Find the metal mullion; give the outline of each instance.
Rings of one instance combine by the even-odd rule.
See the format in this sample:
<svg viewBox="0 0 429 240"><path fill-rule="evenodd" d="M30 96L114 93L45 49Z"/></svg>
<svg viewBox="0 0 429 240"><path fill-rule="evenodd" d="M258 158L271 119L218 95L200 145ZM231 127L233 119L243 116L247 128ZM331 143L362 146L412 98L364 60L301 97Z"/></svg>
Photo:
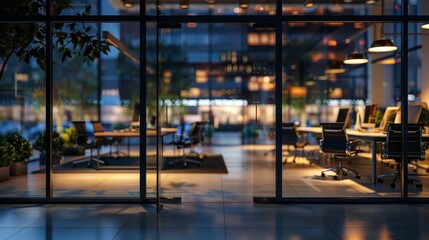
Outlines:
<svg viewBox="0 0 429 240"><path fill-rule="evenodd" d="M146 59L145 55L146 45L146 22L144 18L139 21L140 27L140 80L139 85L140 93L139 91L140 113L140 143L139 147L140 155L140 172L139 176L140 180L140 201L145 202L147 198L147 157L147 148L146 125L145 121L146 117L146 94L147 90L146 67ZM145 4L140 4L140 15L145 14ZM141 156L145 156L144 158Z"/></svg>
<svg viewBox="0 0 429 240"><path fill-rule="evenodd" d="M51 21L50 17L53 13L52 0L48 0L46 3L46 9L47 9L45 22L46 34L46 47L45 78L45 84L46 106L45 125L46 129L45 133L46 153L46 167L45 171L46 177L45 194L47 200L51 200L53 196L53 166L52 162L53 156L53 143L52 145L53 137L53 78L52 65L53 61L52 40L52 34Z"/></svg>
<svg viewBox="0 0 429 240"><path fill-rule="evenodd" d="M276 39L275 68L275 113L275 132L276 134L275 143L275 191L276 201L280 201L282 198L283 184L283 180L282 147L281 131L282 123L282 23L281 19L282 9L282 1L277 0L276 3L276 19L275 35Z"/></svg>
<svg viewBox="0 0 429 240"><path fill-rule="evenodd" d="M401 181L402 185L401 194L403 200L406 200L408 197L408 149L408 80L407 82L408 76L408 21L406 17L408 14L408 0L404 0L403 13L405 19L402 23L401 48L402 46L401 57L401 107L402 138L402 150L401 167L402 175Z"/></svg>

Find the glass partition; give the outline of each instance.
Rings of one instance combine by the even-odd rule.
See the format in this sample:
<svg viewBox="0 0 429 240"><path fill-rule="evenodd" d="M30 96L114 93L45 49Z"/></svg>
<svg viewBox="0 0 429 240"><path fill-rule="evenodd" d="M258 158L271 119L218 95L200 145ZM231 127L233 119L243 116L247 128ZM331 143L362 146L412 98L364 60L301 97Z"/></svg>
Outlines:
<svg viewBox="0 0 429 240"><path fill-rule="evenodd" d="M135 99L139 99L139 86L140 82L139 71L139 24L130 22L102 24L76 22L78 23L54 23L54 26L62 26L62 34L74 33L78 31L85 31L85 44L81 45L80 39L66 38L72 41L67 46L77 46L69 48L70 52L61 48L55 48L53 54L54 64L53 73L54 89L53 104L54 130L62 144L58 150L62 155L58 162L54 162L53 195L60 198L109 198L113 197L130 198L139 198L139 162L140 164L138 121L139 117ZM54 35L54 42L62 41L62 35ZM102 59L95 59L99 54ZM93 39L88 41L87 36Z"/></svg>
<svg viewBox="0 0 429 240"><path fill-rule="evenodd" d="M402 6L401 1L393 0L303 0L282 0L282 15L311 15L315 16L330 15L398 15L402 14Z"/></svg>
<svg viewBox="0 0 429 240"><path fill-rule="evenodd" d="M282 121L285 126L282 136L283 146L283 197L401 197L401 187L390 188L388 184L382 184L378 176L390 171L390 165L381 156L381 145L385 140L383 115L387 107L396 106L400 84L400 62L400 55L395 51L381 52L377 40L382 36L394 41L390 47L400 49L400 24L390 23L365 23L359 22L351 23L330 22L326 23L283 23L283 38L288 40L283 43L283 76ZM288 122L296 126L298 137L291 137L286 128ZM333 127L340 128L336 130L322 131ZM354 141L348 146L345 141ZM337 135L329 136L336 131ZM357 151L351 151L355 146ZM337 126L330 126L338 122Z"/></svg>
<svg viewBox="0 0 429 240"><path fill-rule="evenodd" d="M427 180L427 176L429 171L429 158L428 145L429 115L428 104L429 100L427 72L425 68L425 63L429 60L426 54L429 48L429 30L424 29L421 27L424 23L418 22L408 24L409 33L410 32L414 33L408 35L408 81L408 88L407 92L408 96L408 122L422 124L423 132L422 147L423 145L424 152L423 156L410 159L408 167L409 179L412 180L408 186L408 197L424 197L428 194L425 188L429 183ZM411 146L408 150L409 154L413 154L414 149ZM417 147L420 143L416 143Z"/></svg>
<svg viewBox="0 0 429 240"><path fill-rule="evenodd" d="M0 58L2 62L0 69L0 191L2 197L23 198L40 198L45 197L46 176L41 158L45 151L45 142L42 136L45 130L46 118L46 104L45 89L46 85L44 68L45 56L45 37L36 33L44 32L44 25L40 23L29 23L11 24L1 23L0 28Z"/></svg>
<svg viewBox="0 0 429 240"><path fill-rule="evenodd" d="M211 202L228 201L252 202L253 196L274 195L274 156L263 154L274 149L269 134L273 131L274 121L274 51L275 41L273 29L254 28L252 24L240 24L222 23L210 24L182 23L178 25L164 26L158 30L160 34L159 43L160 58L159 75L161 112L160 119L161 126L172 127L177 130L164 147L164 151L161 187L163 194L181 198L183 202L196 201L207 201Z"/></svg>

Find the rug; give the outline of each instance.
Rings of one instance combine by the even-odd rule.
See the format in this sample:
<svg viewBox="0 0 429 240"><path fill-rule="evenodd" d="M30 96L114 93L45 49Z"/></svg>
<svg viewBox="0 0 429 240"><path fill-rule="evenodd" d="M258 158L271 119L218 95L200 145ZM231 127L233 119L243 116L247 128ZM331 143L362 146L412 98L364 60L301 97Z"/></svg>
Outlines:
<svg viewBox="0 0 429 240"><path fill-rule="evenodd" d="M132 172L134 173L139 170L139 157L122 157L118 158L106 157L102 159L107 163L105 164L100 164L100 169L88 168L86 163L80 163L75 165L71 162L54 166L54 173L95 172L105 173L108 172ZM174 164L169 163L179 157L164 157L164 159L161 163L161 172L166 173L210 173L227 174L228 172L227 168L222 155L210 155L205 157L201 164L199 166L195 164L189 163L187 167L180 163ZM149 156L147 160L147 171L156 171L156 160L155 156ZM43 167L38 170L31 172L34 173L45 173L45 168Z"/></svg>

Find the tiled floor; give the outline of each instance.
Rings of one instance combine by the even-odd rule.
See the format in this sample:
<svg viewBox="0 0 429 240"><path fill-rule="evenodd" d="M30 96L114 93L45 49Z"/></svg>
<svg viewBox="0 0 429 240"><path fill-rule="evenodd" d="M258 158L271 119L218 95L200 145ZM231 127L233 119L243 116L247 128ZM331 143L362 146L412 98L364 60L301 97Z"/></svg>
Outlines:
<svg viewBox="0 0 429 240"><path fill-rule="evenodd" d="M270 239L326 239L330 240L339 239L428 239L429 233L429 205L355 204L335 204L269 205L246 203L184 203L180 204L165 204L158 214L154 205L14 205L0 205L0 239L17 240L27 239L32 240L44 239L55 240L116 239L114 240L153 239L161 240L196 239L200 240L209 239L217 240L224 239L238 240L253 239L259 240Z"/></svg>

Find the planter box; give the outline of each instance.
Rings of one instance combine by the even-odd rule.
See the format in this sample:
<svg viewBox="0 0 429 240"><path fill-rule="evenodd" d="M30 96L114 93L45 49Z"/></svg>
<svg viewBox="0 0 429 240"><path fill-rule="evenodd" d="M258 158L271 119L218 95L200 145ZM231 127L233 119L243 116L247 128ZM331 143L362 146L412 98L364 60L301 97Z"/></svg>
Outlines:
<svg viewBox="0 0 429 240"><path fill-rule="evenodd" d="M80 155L84 155L85 153L85 148L80 146L76 146L78 147L63 147L63 155L66 156Z"/></svg>
<svg viewBox="0 0 429 240"><path fill-rule="evenodd" d="M62 154L53 154L53 162L54 166L55 164L59 164L62 157ZM42 165L46 165L46 154L44 153L40 153L39 158L39 164Z"/></svg>
<svg viewBox="0 0 429 240"><path fill-rule="evenodd" d="M10 167L10 176L16 176L23 175L27 175L28 171L27 165L27 161L23 161L19 162L14 162Z"/></svg>
<svg viewBox="0 0 429 240"><path fill-rule="evenodd" d="M10 167L8 166L6 167L0 167L0 182L6 181L9 180L10 171Z"/></svg>

